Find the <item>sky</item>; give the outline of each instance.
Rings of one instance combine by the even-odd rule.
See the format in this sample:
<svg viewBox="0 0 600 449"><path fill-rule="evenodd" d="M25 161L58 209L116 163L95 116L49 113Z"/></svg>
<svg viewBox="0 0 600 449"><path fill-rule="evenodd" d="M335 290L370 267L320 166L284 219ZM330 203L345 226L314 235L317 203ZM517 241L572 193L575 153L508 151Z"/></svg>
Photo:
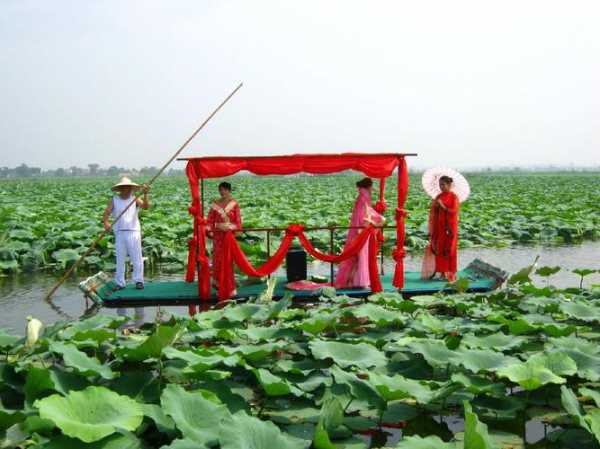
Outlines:
<svg viewBox="0 0 600 449"><path fill-rule="evenodd" d="M48 169L93 163L130 167L161 166L240 81L245 84L181 155L264 155L337 152L418 152L412 167L439 165L466 167L552 165L598 166L600 161L600 1L507 0L373 1L331 0L274 1L252 0L186 1L2 0L0 4L0 166L15 166L23 163Z"/></svg>

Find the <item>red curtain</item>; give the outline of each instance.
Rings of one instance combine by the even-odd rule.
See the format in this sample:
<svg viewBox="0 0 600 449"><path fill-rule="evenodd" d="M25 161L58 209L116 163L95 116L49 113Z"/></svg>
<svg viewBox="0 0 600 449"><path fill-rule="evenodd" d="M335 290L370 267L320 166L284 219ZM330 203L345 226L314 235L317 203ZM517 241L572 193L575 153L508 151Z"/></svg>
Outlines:
<svg viewBox="0 0 600 449"><path fill-rule="evenodd" d="M323 253L317 250L307 238L305 234L301 232L298 236L300 242L308 253L319 260L331 263L339 263L348 258L356 255L367 241L371 235L371 231L372 227L367 227L358 234L350 246L345 249L340 255L331 255Z"/></svg>
<svg viewBox="0 0 600 449"><path fill-rule="evenodd" d="M219 300L225 300L231 297L236 285L229 285L231 274L229 270L233 270L232 260L248 276L261 277L270 275L281 265L294 238L298 236L301 243L309 253L318 259L329 262L337 263L357 255L361 249L368 241L369 247L369 269L372 292L381 292L382 288L377 263L378 242L376 236L376 229L372 226L366 227L340 255L329 255L316 250L306 237L301 225L294 224L289 226L279 248L271 258L258 268L252 266L239 246L232 231L227 232L224 243L223 268L219 277L219 289L218 294Z"/></svg>
<svg viewBox="0 0 600 449"><path fill-rule="evenodd" d="M398 170L397 203L397 207L395 211L396 225L396 247L393 251L393 257L396 263L393 281L393 285L399 289L404 287L404 260L405 252L404 248L405 236L405 224L406 212L404 208L408 192L409 181L406 162L404 158L401 158L399 163Z"/></svg>
<svg viewBox="0 0 600 449"><path fill-rule="evenodd" d="M386 178L392 174L402 157L394 154L374 154L370 155L346 153L335 155L298 155L267 157L214 157L190 159L188 165L193 165L198 178L215 178L229 176L243 170L259 175L288 175L300 173L321 174L335 173L347 170L354 170L363 173L367 176L375 178Z"/></svg>
<svg viewBox="0 0 600 449"><path fill-rule="evenodd" d="M186 173L188 178L192 199L192 203L189 212L193 217L193 237L188 243L189 247L188 264L185 280L187 282L193 282L197 268L198 270L198 294L200 299L207 300L210 298L210 284L209 261L206 255L206 221L203 215L203 210L199 188L199 179L196 173L193 165L188 164L186 168ZM192 316L196 311L195 306L189 306L189 312Z"/></svg>
<svg viewBox="0 0 600 449"><path fill-rule="evenodd" d="M186 169L192 197L192 204L188 211L194 218L194 236L189 242L188 264L185 279L188 283L193 281L198 270L198 295L201 300L208 300L210 296L210 282L209 263L206 253L206 222L203 214L199 186L199 179L229 176L245 169L259 175L285 175L299 173L325 174L349 170L359 171L370 177L379 178L379 199L374 208L382 214L386 207L384 198L385 178L391 175L394 169L398 168L398 195L395 213L396 223L396 247L392 253L396 263L393 284L398 288L404 287L404 249L406 212L404 207L408 191L408 176L405 158L401 155L377 154L370 155L347 153L339 155L301 155L270 157L222 157L189 159ZM368 241L370 262L370 272L375 266L375 272L371 272L371 290L380 292L381 286L379 276L376 270L376 252L378 245L377 240L382 241L383 234L374 229L364 236L359 235L356 240L364 238L364 245ZM316 251L301 232L296 233L309 253L323 261L333 257L338 262L340 256L328 255ZM277 253L269 261L259 268L258 272L273 270L282 262L277 263L276 255L282 260L287 250L284 245L288 234ZM223 262L230 267L233 263L244 266L243 253L234 250L236 245L232 245L232 251L227 257L233 258ZM190 306L190 313L195 313L195 307ZM232 291L236 286L228 286ZM376 234L377 238L368 237ZM246 266L250 272L251 266Z"/></svg>

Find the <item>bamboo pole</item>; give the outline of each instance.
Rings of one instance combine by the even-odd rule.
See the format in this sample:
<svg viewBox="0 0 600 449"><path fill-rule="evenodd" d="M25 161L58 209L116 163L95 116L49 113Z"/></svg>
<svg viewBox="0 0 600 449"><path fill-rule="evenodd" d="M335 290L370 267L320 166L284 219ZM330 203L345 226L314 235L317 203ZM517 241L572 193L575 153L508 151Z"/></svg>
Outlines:
<svg viewBox="0 0 600 449"><path fill-rule="evenodd" d="M137 201L138 197L134 195L134 198L120 214L113 220L108 229L103 230L96 238L88 248L84 254L70 267L48 293L45 298L48 301L69 276L94 249L107 233L111 231L113 226L130 207ZM187 146L194 138L216 114L237 92L244 84L240 83L212 112L192 134L188 138L179 148L174 154L161 168L145 185L149 187L157 180L172 162Z"/></svg>

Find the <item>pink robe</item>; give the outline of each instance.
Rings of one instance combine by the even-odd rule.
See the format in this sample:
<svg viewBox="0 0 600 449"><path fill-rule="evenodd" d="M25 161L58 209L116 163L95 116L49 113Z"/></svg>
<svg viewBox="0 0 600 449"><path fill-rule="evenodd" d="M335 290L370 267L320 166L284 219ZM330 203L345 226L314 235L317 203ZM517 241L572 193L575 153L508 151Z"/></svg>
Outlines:
<svg viewBox="0 0 600 449"><path fill-rule="evenodd" d="M334 285L337 289L346 288L368 288L370 285L369 266L368 249L368 240L357 256L341 262L337 274ZM368 189L358 188L359 193L354 206L351 219L350 226L358 226L363 227L369 224L382 225L385 219L371 207L371 195ZM349 229L347 238L345 248L351 243L362 230L358 228Z"/></svg>
<svg viewBox="0 0 600 449"><path fill-rule="evenodd" d="M223 257L222 253L223 243L226 231L230 229L233 230L241 229L241 214L239 206L235 200L230 200L228 204L224 207L215 202L212 203L209 211L207 220L209 229L212 233L213 239L212 262L212 274L213 286L217 287L218 281L218 277L221 270L221 262ZM235 280L231 279L231 285L235 286ZM233 269L231 273L233 277Z"/></svg>

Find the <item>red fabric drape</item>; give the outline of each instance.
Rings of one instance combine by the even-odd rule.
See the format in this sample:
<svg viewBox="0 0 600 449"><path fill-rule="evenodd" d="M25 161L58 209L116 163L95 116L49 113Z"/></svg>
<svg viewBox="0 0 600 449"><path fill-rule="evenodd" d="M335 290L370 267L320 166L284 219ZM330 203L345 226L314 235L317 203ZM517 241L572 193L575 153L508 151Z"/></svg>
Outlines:
<svg viewBox="0 0 600 449"><path fill-rule="evenodd" d="M397 207L395 212L396 224L396 247L393 251L393 256L396 263L393 281L393 285L397 288L404 288L404 260L405 252L404 248L405 236L405 222L406 212L404 208L408 192L408 188L409 182L406 161L402 157L399 162L398 171L397 200Z"/></svg>
<svg viewBox="0 0 600 449"><path fill-rule="evenodd" d="M405 158L401 155L375 154L370 155L346 153L335 155L297 155L259 158L245 157L222 157L189 159L186 169L192 197L192 205L189 210L194 219L194 234L189 243L188 265L185 278L186 282L193 282L198 270L198 295L203 300L208 300L210 296L210 284L209 263L206 254L206 221L203 216L199 188L199 179L229 176L245 169L259 175L285 175L299 173L324 174L350 170L359 171L368 176L380 179L379 201L375 205L376 210L381 213L386 209L384 197L385 179L398 167L398 198L396 211L396 232L397 242L393 254L396 264L393 285L401 289L404 284L404 244L405 234L404 223L406 214L404 207L408 190L408 177ZM380 287L379 275L370 282L373 291ZM369 248L370 252L379 245L376 239L369 239ZM382 241L382 233L378 232L378 239ZM266 270L271 265L260 267ZM239 263L244 264L238 254ZM196 308L190 307L190 313ZM232 251L231 258L236 255ZM370 262L370 270L374 264ZM234 261L230 258L229 265Z"/></svg>
<svg viewBox="0 0 600 449"><path fill-rule="evenodd" d="M339 263L357 254L371 236L373 227L371 226L361 231L347 248L340 255L332 255L323 253L317 250L307 238L304 233L300 233L298 236L300 242L309 254L322 261L330 263Z"/></svg>
<svg viewBox="0 0 600 449"><path fill-rule="evenodd" d="M301 225L290 225L280 246L273 256L257 269L252 266L239 246L232 231L227 232L224 242L222 269L220 275L218 296L220 301L230 298L235 287L227 279L231 279L230 272L233 268L233 262L246 274L250 276L259 277L270 275L281 265L290 246L295 237L298 236L300 241L310 254L321 260L337 263L355 256L368 241L369 247L369 269L372 292L381 292L382 288L377 265L378 242L376 236L376 229L372 226L366 227L340 255L330 255L317 251L303 233Z"/></svg>
<svg viewBox="0 0 600 449"><path fill-rule="evenodd" d="M199 178L215 178L229 176L243 170L259 175L287 175L300 173L321 174L335 173L347 170L354 170L363 173L367 176L375 178L384 178L390 176L401 158L397 155L379 154L370 155L346 153L335 155L297 155L253 158L249 157L215 157L192 159L187 162L195 167L195 172Z"/></svg>
<svg viewBox="0 0 600 449"><path fill-rule="evenodd" d="M223 250L223 259L222 268L219 278L219 285L218 296L220 300L228 299L235 288L235 285L231 285L226 281L231 278L230 273L233 269L233 262L247 275L255 277L261 277L270 275L281 265L295 236L292 232L287 232L279 247L272 257L259 267L255 269L249 262L236 240L232 231L226 233Z"/></svg>
<svg viewBox="0 0 600 449"><path fill-rule="evenodd" d="M379 214L383 215L387 209L387 205L385 201L385 183L386 179L382 177L379 181L379 196L378 200L375 205L374 208Z"/></svg>
<svg viewBox="0 0 600 449"><path fill-rule="evenodd" d="M193 238L188 243L190 250L188 256L188 265L185 280L187 282L193 282L195 273L198 269L198 295L201 300L206 300L210 299L210 285L209 262L206 253L206 221L203 215L201 197L199 190L198 176L193 165L188 164L186 168L186 173L188 178L192 200L192 204L188 212L194 217L193 228ZM193 315L196 311L195 306L189 306L189 313Z"/></svg>
<svg viewBox="0 0 600 449"><path fill-rule="evenodd" d="M188 255L187 268L185 278L185 282L194 282L195 276L197 257L196 252L197 242L196 238L191 238L193 239L188 240Z"/></svg>

